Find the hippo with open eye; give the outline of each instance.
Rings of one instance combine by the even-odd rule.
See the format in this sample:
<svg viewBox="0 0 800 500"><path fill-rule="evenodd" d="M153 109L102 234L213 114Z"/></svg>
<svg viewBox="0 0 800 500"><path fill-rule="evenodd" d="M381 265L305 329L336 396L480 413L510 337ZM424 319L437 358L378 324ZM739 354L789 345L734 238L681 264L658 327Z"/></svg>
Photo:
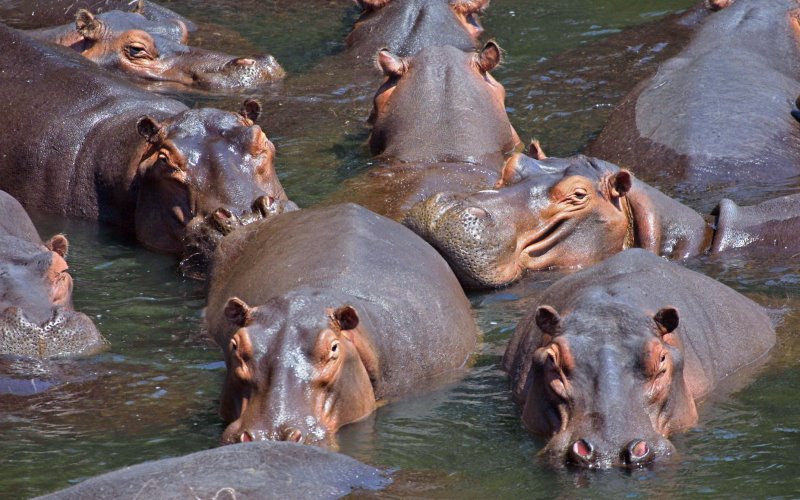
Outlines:
<svg viewBox="0 0 800 500"><path fill-rule="evenodd" d="M403 226L353 204L286 213L239 228L224 238L217 250L206 310L206 330L224 352L227 372L222 393L220 414L229 424L222 437L224 443L269 439L331 444L338 428L369 416L380 402L390 401L437 387L460 372L476 345L477 331L467 298L446 263L430 246Z"/></svg>
<svg viewBox="0 0 800 500"><path fill-rule="evenodd" d="M209 108L190 109L178 101L147 92L101 69L72 51L32 39L22 32L0 26L0 42L5 48L0 54L0 66L16 69L0 73L0 111L6 118L0 126L0 187L16 197L26 208L107 222L133 234L145 247L167 253L180 254L187 224L195 217L204 217L222 207L237 215L250 211L253 201L263 196L287 200L274 168L275 147L256 123L262 107L255 101L247 100L238 113Z"/></svg>
<svg viewBox="0 0 800 500"><path fill-rule="evenodd" d="M766 249L788 253L800 252L800 240L794 236L800 226L800 194L766 201L756 206L741 207L724 198L710 216L704 216L637 179L628 171L599 159L580 155L568 158L547 158L541 149L531 157L517 153L506 162L500 180L491 188L468 193L439 193L415 205L403 222L441 252L465 287L480 288L503 286L517 280L526 273L553 268L583 268L628 248L639 247L672 259L681 259L703 253L715 254L735 248L757 251Z"/></svg>
<svg viewBox="0 0 800 500"><path fill-rule="evenodd" d="M0 191L0 356L17 356L38 359L67 356L93 354L105 348L107 344L89 317L73 310L72 302L73 283L66 260L69 243L64 235L56 235L45 243L41 241L28 215L17 201L4 191Z"/></svg>
<svg viewBox="0 0 800 500"><path fill-rule="evenodd" d="M592 267L558 280L544 292L535 311L519 324L503 358L503 368L509 373L514 399L521 405L524 428L548 439L542 454L555 465L570 464L588 468L635 467L665 458L675 451L668 437L697 423L696 400L710 393L721 380L762 359L776 342L774 327L763 308L723 284L640 249L630 249Z"/></svg>

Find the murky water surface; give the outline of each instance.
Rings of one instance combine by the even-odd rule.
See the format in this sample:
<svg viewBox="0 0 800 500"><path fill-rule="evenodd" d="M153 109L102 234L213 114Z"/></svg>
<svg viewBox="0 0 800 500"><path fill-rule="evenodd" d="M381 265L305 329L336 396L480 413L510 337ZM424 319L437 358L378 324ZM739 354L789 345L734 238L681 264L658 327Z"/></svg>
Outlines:
<svg viewBox="0 0 800 500"><path fill-rule="evenodd" d="M391 494L437 497L616 497L673 496L800 497L800 339L800 261L748 262L733 256L724 260L699 259L689 263L783 313L778 349L755 379L737 380L734 389L702 404L700 425L673 440L681 454L670 463L639 471L582 472L553 470L536 461L541 444L523 431L498 361L518 319L528 312L541 285L525 282L504 290L471 296L486 337L470 375L450 388L380 408L371 419L341 430L341 450L371 464L398 470ZM108 353L90 360L41 366L1 366L10 375L0 380L0 497L16 498L49 492L96 474L143 461L179 455L215 446L223 429L215 410L224 367L219 352L201 336L202 287L175 275L173 259L154 255L95 225L49 217L36 217L43 237L62 230L70 236L76 307L92 316L113 346ZM288 194L303 207L325 200L343 181L370 166L364 123L380 75L347 67L338 53L357 11L345 0L226 0L208 1L174 0L164 3L201 23L200 44L235 52L271 51L293 76L258 95L266 107L261 122L278 149L278 169ZM540 0L494 0L484 19L487 37L495 37L507 51L504 66L494 74L507 87L510 118L523 138L539 136L550 154L566 155L581 150L602 125L617 100L662 59L674 52L676 40L654 28L639 29L631 40L624 31L689 7L692 0ZM211 104L234 110L245 96L223 97L184 98L189 104ZM706 212L721 193L703 193L685 201ZM12 375L33 370L39 376L33 380Z"/></svg>

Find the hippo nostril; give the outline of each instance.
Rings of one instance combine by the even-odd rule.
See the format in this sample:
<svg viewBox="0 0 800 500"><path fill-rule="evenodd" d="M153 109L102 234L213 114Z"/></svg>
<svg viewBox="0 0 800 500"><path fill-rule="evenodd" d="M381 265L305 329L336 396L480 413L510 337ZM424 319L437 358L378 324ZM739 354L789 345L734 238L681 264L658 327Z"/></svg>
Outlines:
<svg viewBox="0 0 800 500"><path fill-rule="evenodd" d="M450 194L442 192L435 194L432 198L433 203L435 204L439 204L444 203L450 200L452 197Z"/></svg>
<svg viewBox="0 0 800 500"><path fill-rule="evenodd" d="M250 433L249 431L244 431L240 436L240 442L244 443L245 442L250 442L254 441L253 437Z"/></svg>
<svg viewBox="0 0 800 500"><path fill-rule="evenodd" d="M648 461L652 458L651 450L645 440L635 439L628 443L625 455L626 461L630 464L639 464Z"/></svg>
<svg viewBox="0 0 800 500"><path fill-rule="evenodd" d="M302 433L299 429L295 428L289 428L284 430L282 436L284 441L299 442L302 440Z"/></svg>
<svg viewBox="0 0 800 500"><path fill-rule="evenodd" d="M253 59L249 58L238 58L233 61L235 65L242 66L251 66L255 64L257 62Z"/></svg>
<svg viewBox="0 0 800 500"><path fill-rule="evenodd" d="M272 207L276 200L272 197L267 195L262 195L256 199L253 203L253 207L254 211L258 211L263 217L265 217L272 212Z"/></svg>
<svg viewBox="0 0 800 500"><path fill-rule="evenodd" d="M483 209L476 207L470 207L466 209L467 213L472 216L479 219L483 219L487 217L488 213Z"/></svg>
<svg viewBox="0 0 800 500"><path fill-rule="evenodd" d="M214 216L219 219L229 219L233 217L233 215L230 211L225 208L219 208L214 212Z"/></svg>
<svg viewBox="0 0 800 500"><path fill-rule="evenodd" d="M590 461L593 457L594 453L594 449L593 445L589 442L583 439L578 439L580 440L575 441L570 449L572 456L580 461Z"/></svg>

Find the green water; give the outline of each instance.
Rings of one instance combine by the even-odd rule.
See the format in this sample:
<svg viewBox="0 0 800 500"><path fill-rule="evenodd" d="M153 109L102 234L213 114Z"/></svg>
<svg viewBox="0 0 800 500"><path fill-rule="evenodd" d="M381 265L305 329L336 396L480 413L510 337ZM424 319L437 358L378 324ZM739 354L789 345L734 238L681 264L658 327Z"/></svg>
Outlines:
<svg viewBox="0 0 800 500"><path fill-rule="evenodd" d="M341 450L366 462L395 470L396 483L387 494L432 497L751 497L796 498L800 495L800 340L797 333L800 322L800 263L745 263L733 257L722 261L696 261L689 264L786 313L774 356L753 381L702 404L699 426L673 439L680 454L672 462L637 471L578 472L552 470L535 458L542 444L523 431L498 361L518 319L531 309L532 295L543 286L525 282L504 290L471 296L486 339L467 378L449 388L383 407L368 421L344 428L339 435ZM0 395L0 497L17 498L53 491L90 476L146 460L175 456L216 446L223 427L215 411L224 368L219 352L201 336L203 292L199 284L176 277L172 258L151 254L93 224L36 216L43 237L62 230L71 240L70 264L75 277L75 306L93 317L113 347L98 358L40 369L39 384L63 379L64 383L36 396ZM260 121L278 149L277 167L288 194L303 207L322 201L345 179L370 166L364 124L379 77L333 68L356 11L347 0L270 1L262 0L191 1L175 0L164 3L201 23L200 42L205 46L236 52L271 51L293 76L259 96L266 110ZM618 48L620 59L642 72L602 71L610 35L690 6L691 0L596 1L588 0L494 0L483 19L487 38L495 37L506 50L504 66L494 74L507 87L509 116L523 138L539 136L550 154L568 154L581 150L602 125L618 98L635 83L630 74L645 74L670 50L653 41ZM187 102L235 109L245 96L194 98ZM720 194L711 193L690 202L699 209L707 209ZM14 372L37 367L5 367Z"/></svg>

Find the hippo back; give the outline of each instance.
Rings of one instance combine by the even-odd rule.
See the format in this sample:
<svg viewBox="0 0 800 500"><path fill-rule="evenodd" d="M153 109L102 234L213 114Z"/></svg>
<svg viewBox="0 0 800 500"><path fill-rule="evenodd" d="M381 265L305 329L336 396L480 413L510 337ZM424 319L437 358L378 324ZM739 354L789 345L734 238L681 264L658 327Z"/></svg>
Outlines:
<svg viewBox="0 0 800 500"><path fill-rule="evenodd" d="M11 236L31 242L41 244L40 238L32 222L23 208L16 199L4 191L0 190L0 216L0 237L5 236Z"/></svg>

